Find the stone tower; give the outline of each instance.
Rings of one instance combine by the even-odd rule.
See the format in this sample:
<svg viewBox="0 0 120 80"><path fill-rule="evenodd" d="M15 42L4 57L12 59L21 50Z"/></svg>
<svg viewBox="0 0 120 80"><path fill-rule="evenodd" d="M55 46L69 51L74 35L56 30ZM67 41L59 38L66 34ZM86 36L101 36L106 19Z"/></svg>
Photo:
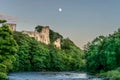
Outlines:
<svg viewBox="0 0 120 80"><path fill-rule="evenodd" d="M12 31L16 31L16 24L11 23L7 23L7 24Z"/></svg>
<svg viewBox="0 0 120 80"><path fill-rule="evenodd" d="M49 32L49 26L44 26L46 27L43 27L41 31L38 36L39 36L37 40L42 42L46 44L49 44L50 43Z"/></svg>

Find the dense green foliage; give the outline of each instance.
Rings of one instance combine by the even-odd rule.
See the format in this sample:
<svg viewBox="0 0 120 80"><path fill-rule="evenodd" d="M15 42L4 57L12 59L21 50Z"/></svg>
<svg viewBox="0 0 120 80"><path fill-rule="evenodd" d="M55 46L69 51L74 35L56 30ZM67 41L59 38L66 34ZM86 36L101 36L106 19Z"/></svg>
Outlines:
<svg viewBox="0 0 120 80"><path fill-rule="evenodd" d="M90 43L89 44L88 46L87 44L87 49L85 51L87 63L87 67L86 65L88 71L93 73L97 73L101 72L99 73L108 72L106 73L107 77L109 77L113 75L115 77L113 78L117 77L115 75L119 74L118 77L120 74L120 72L118 71L112 71L110 70L114 70L119 67L120 67L120 57L119 59L120 55L120 30L118 29L119 30L113 33L115 34L110 34L110 35L106 37L102 36L100 36L95 39ZM111 77L111 80L119 80L120 78L119 79L112 79Z"/></svg>
<svg viewBox="0 0 120 80"><path fill-rule="evenodd" d="M47 67L44 65L48 65L46 64L44 64L48 62L45 61L47 61L47 57L49 57L48 52L49 50L45 47L47 47L46 45L41 43L37 41L33 38L32 38L25 34L23 34L20 32L14 32L14 38L19 46L19 50L17 54L18 54L16 63L15 64L14 70L17 71L15 70L22 71L29 71L33 70L35 71L40 70ZM46 62L44 63L42 62Z"/></svg>
<svg viewBox="0 0 120 80"><path fill-rule="evenodd" d="M103 37L99 36L101 37L95 39L89 47L89 48L86 54L87 54L87 59L88 61L87 60L88 65L87 63L88 70L92 70L91 71L93 70L93 72L96 71L106 71L114 69L120 66L120 57L119 59L120 53L120 32L115 32L114 34L109 36L110 37Z"/></svg>
<svg viewBox="0 0 120 80"><path fill-rule="evenodd" d="M66 60L68 63L65 64L68 65L69 67L68 67L68 70L78 70L79 71L79 69L82 69L83 70L85 67L86 62L84 58L85 55L84 55L84 52L78 48L70 39L67 38L67 39L64 39L62 40L61 49L64 50L67 56L67 60ZM67 60L68 60L68 61Z"/></svg>
<svg viewBox="0 0 120 80"><path fill-rule="evenodd" d="M120 80L120 71L116 70L112 70L110 71L109 71L102 73L99 74L100 77L105 77L109 79L110 80Z"/></svg>
<svg viewBox="0 0 120 80"><path fill-rule="evenodd" d="M110 80L120 80L120 67L114 70L112 70L105 72L101 73L97 76L104 77L105 77L109 79Z"/></svg>
<svg viewBox="0 0 120 80"><path fill-rule="evenodd" d="M19 50L17 54L18 54L17 59L14 65L14 70L21 71L47 71L45 70L54 71L65 71L72 70L70 71L76 70L80 71L83 67L84 64L85 66L85 60L83 58L83 51L78 48L71 40L67 39L63 39L62 42L62 49L58 49L56 48L51 44L48 46L42 43L37 41L33 38L32 38L25 34L23 34L20 32L14 32L14 38L19 46ZM60 34L55 32L51 30L50 31L50 37L51 43L58 38L63 38ZM42 28L42 26L37 26L36 28L35 26L35 31L40 32ZM64 46L69 47L67 50Z"/></svg>
<svg viewBox="0 0 120 80"><path fill-rule="evenodd" d="M9 30L8 26L4 24L1 28L0 26L0 78L7 78L7 77L6 73L11 70L13 69L13 63L14 63L16 59L15 55L16 57L16 53L18 49L18 47L13 37L13 34L11 30Z"/></svg>
<svg viewBox="0 0 120 80"><path fill-rule="evenodd" d="M0 18L0 23L4 23L8 21L5 20L1 20Z"/></svg>
<svg viewBox="0 0 120 80"><path fill-rule="evenodd" d="M14 70L17 71L49 71L47 70L52 71L62 71L73 70L71 71L76 70L81 70L82 67L84 63L84 61L82 57L83 53L83 51L79 49L79 48L75 46L73 42L69 40L67 41L67 39L63 40L64 41L63 45L64 46L71 46L71 48L67 49L66 49L63 47L62 49L58 49L56 48L51 44L48 46L42 43L37 41L33 38L32 38L25 34L23 34L20 32L14 32L14 38L19 46L19 50L17 54L18 54L16 62L14 65ZM64 45L64 43L65 43L68 42L70 43L68 45Z"/></svg>
<svg viewBox="0 0 120 80"><path fill-rule="evenodd" d="M33 38L30 37L26 34L21 33L23 32L15 32L13 33L5 23L0 29L0 78L3 79L7 78L7 73L10 71L74 71L72 70L77 71L75 70L79 71L83 69L83 66L85 66L85 61L83 58L83 51L78 48L71 40L67 39L62 39L62 47L63 48L59 49L52 45L54 44L45 45L44 43L39 42ZM55 32L51 30L51 32L50 37L54 37L51 39L54 40L58 38L62 38L62 36Z"/></svg>
<svg viewBox="0 0 120 80"><path fill-rule="evenodd" d="M37 32L41 32L41 31L43 27L44 26L39 25L35 27L35 31Z"/></svg>

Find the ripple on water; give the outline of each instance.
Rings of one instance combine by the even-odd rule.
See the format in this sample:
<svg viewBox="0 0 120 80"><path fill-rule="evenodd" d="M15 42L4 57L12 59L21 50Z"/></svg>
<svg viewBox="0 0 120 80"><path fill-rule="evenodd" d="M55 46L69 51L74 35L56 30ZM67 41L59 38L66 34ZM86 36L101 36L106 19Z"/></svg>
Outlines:
<svg viewBox="0 0 120 80"><path fill-rule="evenodd" d="M8 76L9 80L104 80L100 78L87 79L89 78L87 74L85 73L81 73L67 72L19 72L17 73L10 73Z"/></svg>

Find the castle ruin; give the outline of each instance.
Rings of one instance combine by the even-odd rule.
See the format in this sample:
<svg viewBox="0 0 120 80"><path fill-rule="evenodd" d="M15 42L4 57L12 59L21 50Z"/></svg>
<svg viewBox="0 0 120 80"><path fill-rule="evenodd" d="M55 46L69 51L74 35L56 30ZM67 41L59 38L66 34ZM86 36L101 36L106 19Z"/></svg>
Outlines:
<svg viewBox="0 0 120 80"><path fill-rule="evenodd" d="M27 34L31 37L34 37L36 40L46 44L49 44L50 43L49 34L49 28L50 27L46 26L42 28L41 32L37 32L27 31L21 31L25 34Z"/></svg>
<svg viewBox="0 0 120 80"><path fill-rule="evenodd" d="M61 48L61 38L57 38L54 42L53 44L58 48Z"/></svg>
<svg viewBox="0 0 120 80"><path fill-rule="evenodd" d="M44 26L41 31L42 32L30 31L22 31L22 33L26 34L31 37L34 37L36 40L46 44L46 45L50 44L50 41L49 32L50 34L49 29L50 31L49 26ZM58 48L60 49L61 47L61 42L60 38L59 38L55 40L53 44ZM16 31L16 24L7 23L7 24L12 31Z"/></svg>
<svg viewBox="0 0 120 80"><path fill-rule="evenodd" d="M8 28L12 30L12 31L16 31L16 24L8 23L6 24L10 27Z"/></svg>

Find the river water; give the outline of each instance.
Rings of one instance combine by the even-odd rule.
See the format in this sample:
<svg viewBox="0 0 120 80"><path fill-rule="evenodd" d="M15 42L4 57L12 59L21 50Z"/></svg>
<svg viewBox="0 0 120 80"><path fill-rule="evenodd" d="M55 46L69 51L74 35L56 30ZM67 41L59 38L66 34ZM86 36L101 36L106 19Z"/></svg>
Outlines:
<svg viewBox="0 0 120 80"><path fill-rule="evenodd" d="M81 73L71 72L18 72L14 73L9 73L8 78L10 80L105 80L101 78L90 78L90 76L85 73Z"/></svg>

